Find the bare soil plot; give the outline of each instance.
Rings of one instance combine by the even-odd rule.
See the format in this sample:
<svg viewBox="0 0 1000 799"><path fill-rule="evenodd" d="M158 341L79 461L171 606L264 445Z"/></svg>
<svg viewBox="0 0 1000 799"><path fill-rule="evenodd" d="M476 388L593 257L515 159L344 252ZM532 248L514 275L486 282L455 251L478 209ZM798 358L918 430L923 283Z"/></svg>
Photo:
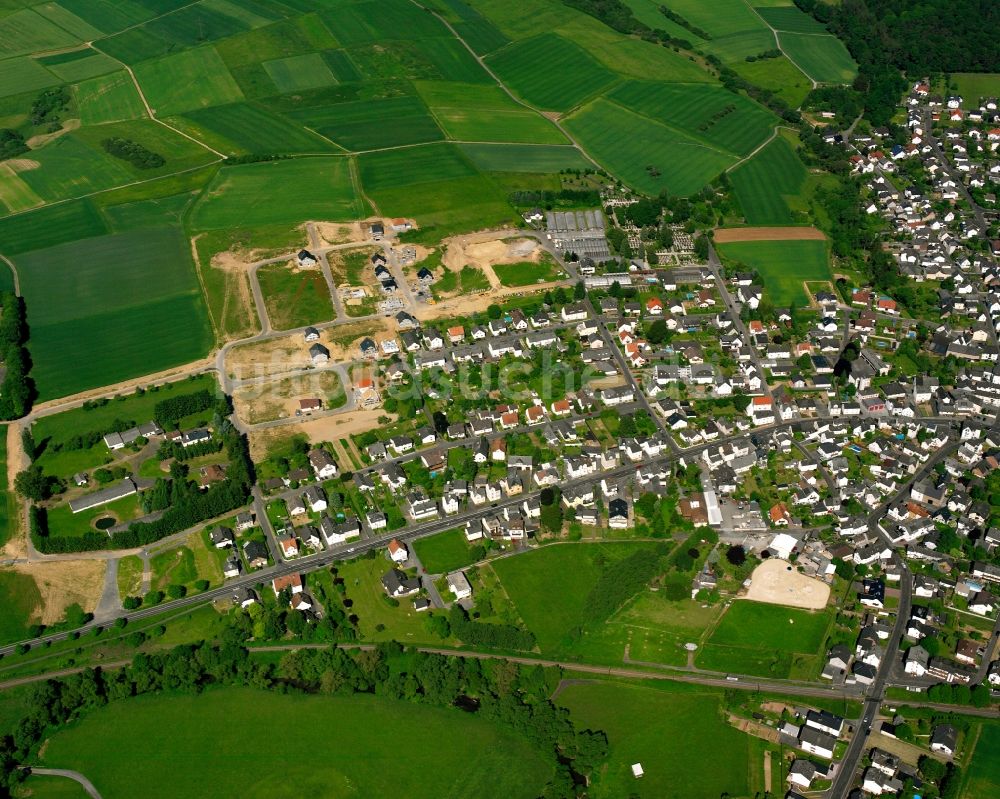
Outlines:
<svg viewBox="0 0 1000 799"><path fill-rule="evenodd" d="M760 564L753 572L751 585L746 595L747 599L772 604L776 604L813 610L820 610L826 607L830 594L830 586L821 580L801 574L790 563L777 559L769 559Z"/></svg>
<svg viewBox="0 0 1000 799"><path fill-rule="evenodd" d="M47 625L56 623L62 620L69 605L77 603L87 612L92 612L96 607L103 592L107 561L102 559L86 560L52 561L16 565L13 569L34 579L42 598L42 603L37 613L40 622Z"/></svg>
<svg viewBox="0 0 1000 799"><path fill-rule="evenodd" d="M235 409L240 419L249 424L255 424L294 416L299 407L299 400L306 398L321 398L325 408L332 407L335 399L344 397L344 388L338 372L328 369L315 371L302 375L244 386L235 390L233 396Z"/></svg>
<svg viewBox="0 0 1000 799"><path fill-rule="evenodd" d="M825 235L815 227L745 227L743 228L731 228L717 229L714 234L714 241L721 244L737 242L782 240L826 240Z"/></svg>
<svg viewBox="0 0 1000 799"><path fill-rule="evenodd" d="M253 430L249 432L250 453L253 460L263 460L281 442L297 435L305 435L311 442L334 441L367 431L380 426L379 418L387 417L390 424L396 421L396 416L379 409L363 409L335 415L305 420L299 424L259 430Z"/></svg>

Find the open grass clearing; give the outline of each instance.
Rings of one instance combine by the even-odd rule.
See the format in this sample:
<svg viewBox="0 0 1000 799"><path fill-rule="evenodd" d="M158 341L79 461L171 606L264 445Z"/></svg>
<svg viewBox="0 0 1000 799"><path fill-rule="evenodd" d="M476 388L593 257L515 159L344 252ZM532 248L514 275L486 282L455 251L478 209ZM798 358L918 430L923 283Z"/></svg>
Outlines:
<svg viewBox="0 0 1000 799"><path fill-rule="evenodd" d="M552 281L564 277L565 273L546 252L538 261L528 261L509 264L497 264L493 268L501 284L506 287L517 287Z"/></svg>
<svg viewBox="0 0 1000 799"><path fill-rule="evenodd" d="M638 190L654 195L665 189L672 194L687 195L694 194L737 159L732 154L716 149L605 99L599 98L568 117L566 125L587 151L613 174ZM629 135L623 138L622 131L628 129Z"/></svg>
<svg viewBox="0 0 1000 799"><path fill-rule="evenodd" d="M191 223L194 228L202 230L233 228L250 228L260 225L297 224L308 220L345 221L359 218L359 204L354 192L347 158L330 157L277 161L221 168L192 213Z"/></svg>
<svg viewBox="0 0 1000 799"><path fill-rule="evenodd" d="M409 795L416 799L438 799L442 796L479 796L512 799L534 799L547 780L552 769L523 738L462 711L372 697L308 696L230 688L193 695L159 695L111 703L54 736L45 750L44 765L73 768L87 774L106 799L132 797L137 780L143 783L150 798L194 797L210 779L224 785L235 794L293 798L302 795L389 796L397 789L401 768L410 776ZM234 724L241 729L263 729L279 718L295 718L296 729L312 741L313 758L289 759L282 747L236 748L221 759L215 750L217 742L230 734ZM108 757L108 752L127 748L130 760ZM162 729L185 729L187 734L161 737ZM518 768L509 768L510 759L515 758ZM353 744L345 749L343 741L349 738Z"/></svg>
<svg viewBox="0 0 1000 799"><path fill-rule="evenodd" d="M616 799L627 796L649 799L680 797L749 796L764 786L751 784L748 765L751 738L739 732L724 720L719 694L669 683L655 688L615 682L594 681L565 685L556 702L570 710L572 718L579 726L606 731L609 745L608 765L599 771L589 793L596 799ZM644 776L637 781L631 771L633 763L642 763ZM704 760L707 752L712 752L710 765Z"/></svg>
<svg viewBox="0 0 1000 799"><path fill-rule="evenodd" d="M257 274L265 300L268 316L272 326L275 330L292 329L332 319L334 315L329 288L320 269L295 269L283 264L271 264L258 269Z"/></svg>
<svg viewBox="0 0 1000 799"><path fill-rule="evenodd" d="M474 562L472 548L465 535L463 526L415 541L414 548L424 567L431 574L442 574L464 568Z"/></svg>
<svg viewBox="0 0 1000 799"><path fill-rule="evenodd" d="M844 84L853 81L857 74L857 67L843 43L833 35L821 35L780 32L778 35L781 48L789 58L813 80L822 83Z"/></svg>
<svg viewBox="0 0 1000 799"><path fill-rule="evenodd" d="M804 307L809 301L803 286L803 281L829 281L831 276L827 241L815 240L788 240L784 241L761 241L720 244L718 250L728 261L741 263L755 270L761 275L768 295L778 307L794 302Z"/></svg>

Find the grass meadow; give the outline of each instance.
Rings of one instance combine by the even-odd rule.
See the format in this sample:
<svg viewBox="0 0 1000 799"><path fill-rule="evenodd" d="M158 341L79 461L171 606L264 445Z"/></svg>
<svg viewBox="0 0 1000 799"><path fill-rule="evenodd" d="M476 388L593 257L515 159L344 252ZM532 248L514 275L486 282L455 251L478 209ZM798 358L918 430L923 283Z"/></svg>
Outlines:
<svg viewBox="0 0 1000 799"><path fill-rule="evenodd" d="M0 606L5 610L0 616L0 642L7 643L23 639L27 636L29 621L41 604L41 595L33 579L29 576L6 569L0 569Z"/></svg>
<svg viewBox="0 0 1000 799"><path fill-rule="evenodd" d="M831 277L827 242L819 240L737 242L718 245L719 252L728 260L742 263L758 272L762 277L768 295L777 306L785 306L793 302L804 305L809 301L803 285L803 281L829 281Z"/></svg>
<svg viewBox="0 0 1000 799"><path fill-rule="evenodd" d="M401 774L407 774L407 794L415 799L437 799L442 796L476 796L533 799L547 781L551 768L523 738L462 711L378 698L291 695L227 687L198 695L146 696L107 705L51 738L43 758L45 766L72 768L86 774L106 799L131 797L140 782L147 797L161 799L200 795L206 784L225 785L225 793L290 798L306 795L389 796L397 791ZM221 757L218 743L231 737L233 729L258 730L274 725L275 719L294 719L295 730L310 740L310 757L291 757L282 746L228 746ZM109 755L125 747L130 752L127 760ZM185 730L184 734L162 736L162 730ZM512 758L519 767L508 768Z"/></svg>
<svg viewBox="0 0 1000 799"><path fill-rule="evenodd" d="M779 136L770 142L751 159L732 171L730 176L735 194L748 225L790 225L796 220L787 198L799 196L806 183L807 171L787 140Z"/></svg>
<svg viewBox="0 0 1000 799"><path fill-rule="evenodd" d="M424 567L430 574L443 574L463 568L474 562L471 553L471 547L466 538L464 527L460 527L414 541L414 548Z"/></svg>
<svg viewBox="0 0 1000 799"><path fill-rule="evenodd" d="M540 174L557 172L564 169L585 169L593 166L579 150L570 145L491 144L479 143L459 144L459 149L476 167L485 172L506 172Z"/></svg>
<svg viewBox="0 0 1000 799"><path fill-rule="evenodd" d="M951 73L950 78L957 88L958 93L963 97L967 106L973 103L977 103L981 98L1000 96L1000 73Z"/></svg>
<svg viewBox="0 0 1000 799"><path fill-rule="evenodd" d="M775 30L801 33L822 34L827 33L827 29L813 17L793 5L788 6L755 8L756 12Z"/></svg>
<svg viewBox="0 0 1000 799"><path fill-rule="evenodd" d="M857 67L843 43L832 35L817 36L813 34L780 32L779 37L780 47L786 54L807 76L820 83L849 83L857 76Z"/></svg>
<svg viewBox="0 0 1000 799"><path fill-rule="evenodd" d="M792 108L798 108L811 90L812 86L811 82L785 55L775 59L763 59L752 62L737 62L730 65L743 78L761 87L774 92Z"/></svg>
<svg viewBox="0 0 1000 799"><path fill-rule="evenodd" d="M292 329L333 319L334 315L329 288L320 269L304 270L294 270L283 264L271 264L260 268L257 272L269 319L274 330Z"/></svg>
<svg viewBox="0 0 1000 799"><path fill-rule="evenodd" d="M997 768L997 764L1000 760L1000 726L994 723L982 725L981 732L965 777L962 795L964 799L980 799L1000 795L1000 773Z"/></svg>
<svg viewBox="0 0 1000 799"><path fill-rule="evenodd" d="M764 786L749 784L750 738L725 722L718 693L676 684L659 685L655 688L623 683L596 681L566 684L555 701L568 709L579 727L603 730L608 736L609 752L607 764L598 774L588 794L596 799L617 799L628 796L644 799L661 799L669 797L749 796ZM632 775L631 764L642 763L645 774L639 781Z"/></svg>
<svg viewBox="0 0 1000 799"><path fill-rule="evenodd" d="M697 666L706 669L767 677L788 678L810 678L819 661L820 650L831 622L831 615L828 611L814 612L738 599L729 607L696 657Z"/></svg>

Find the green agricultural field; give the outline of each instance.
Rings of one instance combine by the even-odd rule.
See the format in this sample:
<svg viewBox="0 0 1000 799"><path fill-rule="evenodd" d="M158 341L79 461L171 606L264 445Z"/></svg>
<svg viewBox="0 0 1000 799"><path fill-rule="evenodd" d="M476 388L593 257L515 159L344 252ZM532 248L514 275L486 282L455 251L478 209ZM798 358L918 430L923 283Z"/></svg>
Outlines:
<svg viewBox="0 0 1000 799"><path fill-rule="evenodd" d="M566 144L566 139L553 124L534 112L525 110L503 111L488 109L434 108L432 114L450 138L461 141L476 141L523 142L545 144Z"/></svg>
<svg viewBox="0 0 1000 799"><path fill-rule="evenodd" d="M352 184L348 159L341 157L277 161L222 168L192 212L191 222L193 227L200 230L250 227L271 224L296 224L311 220L343 221L360 218L362 212Z"/></svg>
<svg viewBox="0 0 1000 799"><path fill-rule="evenodd" d="M829 281L831 277L829 262L828 243L824 241L797 240L793 241L765 241L732 243L718 245L719 252L728 260L742 263L754 269L762 276L768 297L778 306L785 306L794 302L804 307L809 301L803 283L807 281Z"/></svg>
<svg viewBox="0 0 1000 799"><path fill-rule="evenodd" d="M510 287L520 287L559 279L566 275L546 252L541 262L524 262L509 264L500 264L493 267L498 279L503 286Z"/></svg>
<svg viewBox="0 0 1000 799"><path fill-rule="evenodd" d="M25 57L20 57L0 61L0 97L6 97L39 90L61 83L60 78L35 60Z"/></svg>
<svg viewBox="0 0 1000 799"><path fill-rule="evenodd" d="M76 100L82 123L86 125L96 125L143 117L145 113L141 99L130 76L124 70L84 81L75 86Z"/></svg>
<svg viewBox="0 0 1000 799"><path fill-rule="evenodd" d="M136 178L147 180L162 175L190 169L217 161L217 156L204 147L162 125L147 119L126 121L79 129L74 135L95 149L103 150L102 141L112 137L118 137L141 144L149 150L163 156L165 164L157 169L139 169L127 161L115 158L116 162L125 166Z"/></svg>
<svg viewBox="0 0 1000 799"><path fill-rule="evenodd" d="M85 143L77 131L54 140L42 148L31 152L31 160L37 162L38 166L18 173L20 177L34 192L47 201L65 200L121 185L134 180L133 173L124 163Z"/></svg>
<svg viewBox="0 0 1000 799"><path fill-rule="evenodd" d="M731 66L740 76L762 88L772 91L793 108L798 108L811 90L813 84L786 56L778 58L763 59L752 62L735 62Z"/></svg>
<svg viewBox="0 0 1000 799"><path fill-rule="evenodd" d="M733 188L748 224L755 225L787 225L796 221L788 199L800 195L806 182L807 174L806 169L790 145L784 138L776 137L750 160L741 165L730 173Z"/></svg>
<svg viewBox="0 0 1000 799"><path fill-rule="evenodd" d="M707 32L715 39L751 30L766 30L766 25L745 0L714 0L710 4L697 0L664 0L663 4L678 14L691 24Z"/></svg>
<svg viewBox="0 0 1000 799"><path fill-rule="evenodd" d="M0 549L4 546L10 537L12 520L16 519L17 507L14 494L9 489L7 482L7 437L8 429L6 425L0 427L0 489L3 493L3 501L0 501Z"/></svg>
<svg viewBox="0 0 1000 799"><path fill-rule="evenodd" d="M624 557L641 544L587 544L552 545L493 562L492 567L526 627L535 634L542 652L560 651L570 645L571 634L586 624L587 599L602 571L595 559Z"/></svg>
<svg viewBox="0 0 1000 799"><path fill-rule="evenodd" d="M333 319L334 315L329 288L320 269L306 270L293 270L283 264L272 264L260 268L257 273L271 325L276 330L292 329Z"/></svg>
<svg viewBox="0 0 1000 799"><path fill-rule="evenodd" d="M170 122L213 147L228 154L241 155L264 152L286 154L332 152L340 152L341 148L324 138L259 105L247 103L237 103L192 111L180 117L171 117Z"/></svg>
<svg viewBox="0 0 1000 799"><path fill-rule="evenodd" d="M556 34L546 33L531 39L511 45L487 58L491 67L500 77L502 81L530 103L547 110L568 111L614 82L615 76L578 45Z"/></svg>
<svg viewBox="0 0 1000 799"><path fill-rule="evenodd" d="M11 213L26 211L44 204L44 200L35 193L19 176L16 170L6 163L0 163L0 209L5 209Z"/></svg>
<svg viewBox="0 0 1000 799"><path fill-rule="evenodd" d="M441 140L445 136L420 100L412 95L378 100L341 103L289 112L288 116L349 150L367 150Z"/></svg>
<svg viewBox="0 0 1000 799"><path fill-rule="evenodd" d="M461 151L481 170L487 172L505 172L539 174L555 173L565 169L585 169L593 166L578 149L570 145L487 144L479 143L459 145Z"/></svg>
<svg viewBox="0 0 1000 799"><path fill-rule="evenodd" d="M34 11L29 9L23 9L9 14L0 18L0 58L69 47L79 43L75 36ZM11 4L7 3L5 8L10 10Z"/></svg>
<svg viewBox="0 0 1000 799"><path fill-rule="evenodd" d="M112 205L103 210L114 232L123 232L140 228L148 228L165 224L173 226L182 224L185 211L196 199L197 193L193 191L166 197Z"/></svg>
<svg viewBox="0 0 1000 799"><path fill-rule="evenodd" d="M0 643L8 643L26 638L30 620L41 605L41 596L34 581L30 576L6 569L0 569L0 606L5 610L0 616Z"/></svg>
<svg viewBox="0 0 1000 799"><path fill-rule="evenodd" d="M52 737L44 753L45 766L71 768L86 774L106 799L132 797L139 782L160 799L195 796L209 783L223 786L234 795L267 795L278 799L305 795L390 796L398 789L401 773L407 774L407 794L415 799L476 796L510 799L534 799L550 776L551 767L520 735L463 711L373 697L311 696L228 688L192 695L146 696L109 704ZM257 731L274 725L274 719L295 719L296 730L312 741L310 758L289 758L285 747L238 747L220 759L215 748L234 728ZM128 748L128 762L107 754ZM163 729L186 730L184 735L161 736Z"/></svg>
<svg viewBox="0 0 1000 799"><path fill-rule="evenodd" d="M617 799L628 796L644 799L661 799L668 797L752 796L764 786L749 783L751 739L726 722L718 693L700 690L676 684L659 685L655 688L596 681L565 685L555 701L570 710L572 718L580 726L606 732L609 745L608 765L599 771L589 793L595 799ZM642 779L635 780L630 765L640 762L645 772ZM710 764L705 758L710 751Z"/></svg>
<svg viewBox="0 0 1000 799"><path fill-rule="evenodd" d="M418 556L427 572L433 574L443 574L464 568L474 562L474 557L463 527L454 529L427 537L413 543Z"/></svg>
<svg viewBox="0 0 1000 799"><path fill-rule="evenodd" d="M83 787L73 780L63 777L39 775L31 775L24 784L32 799L86 799L90 796Z"/></svg>
<svg viewBox="0 0 1000 799"><path fill-rule="evenodd" d="M610 100L715 148L739 155L747 155L768 138L778 120L772 113L749 99L715 86L679 85L632 81L617 87L607 95Z"/></svg>
<svg viewBox="0 0 1000 799"><path fill-rule="evenodd" d="M121 0L59 0L59 5L70 12L90 26L106 34L114 33L124 28L142 23L154 16L155 12L132 0L125 2Z"/></svg>
<svg viewBox="0 0 1000 799"><path fill-rule="evenodd" d="M208 349L211 333L191 260L189 243L177 228L136 231L63 244L15 257L31 325L30 347L34 361L33 374L42 398L51 398L153 372L201 357Z"/></svg>
<svg viewBox="0 0 1000 799"><path fill-rule="evenodd" d="M1000 760L1000 727L993 723L982 725L980 735L971 762L968 767L962 794L963 799L984 799L1000 795L1000 773L997 768L997 764Z"/></svg>
<svg viewBox="0 0 1000 799"><path fill-rule="evenodd" d="M831 612L814 612L738 599L728 609L697 656L696 662L699 667L719 671L784 678L791 676L808 679L819 662L819 652L831 622Z"/></svg>
<svg viewBox="0 0 1000 799"><path fill-rule="evenodd" d="M337 81L320 53L309 53L264 62L263 66L281 94L334 85Z"/></svg>
<svg viewBox="0 0 1000 799"><path fill-rule="evenodd" d="M730 65L743 62L747 56L760 54L775 47L774 34L768 29L754 29L740 32L721 37L714 38L703 46L704 50Z"/></svg>
<svg viewBox="0 0 1000 799"><path fill-rule="evenodd" d="M566 125L586 150L612 173L639 190L654 195L665 189L672 194L687 195L694 194L736 160L734 156L703 144L681 133L630 111L600 97L567 119ZM623 137L622 130L628 130L628 136Z"/></svg>
<svg viewBox="0 0 1000 799"><path fill-rule="evenodd" d="M825 26L813 17L793 5L781 7L764 7L754 9L774 30L782 31L804 33L823 34L828 32Z"/></svg>
<svg viewBox="0 0 1000 799"><path fill-rule="evenodd" d="M120 70L121 64L104 54L88 50L82 50L38 59L43 63L64 82L73 83Z"/></svg>
<svg viewBox="0 0 1000 799"><path fill-rule="evenodd" d="M0 220L0 239L3 243L2 252L9 256L31 250L103 235L109 231L100 213L90 199L63 203L26 214Z"/></svg>
<svg viewBox="0 0 1000 799"><path fill-rule="evenodd" d="M210 46L205 46L139 64L133 69L150 105L158 116L168 116L200 108L234 102L244 99L242 93L215 49Z"/></svg>
<svg viewBox="0 0 1000 799"><path fill-rule="evenodd" d="M958 92L963 98L967 106L978 102L980 98L1000 96L1000 73L952 73L950 77Z"/></svg>
<svg viewBox="0 0 1000 799"><path fill-rule="evenodd" d="M807 76L820 83L850 83L857 76L857 67L843 43L832 35L819 36L810 34L780 32L779 39L781 48L785 53Z"/></svg>

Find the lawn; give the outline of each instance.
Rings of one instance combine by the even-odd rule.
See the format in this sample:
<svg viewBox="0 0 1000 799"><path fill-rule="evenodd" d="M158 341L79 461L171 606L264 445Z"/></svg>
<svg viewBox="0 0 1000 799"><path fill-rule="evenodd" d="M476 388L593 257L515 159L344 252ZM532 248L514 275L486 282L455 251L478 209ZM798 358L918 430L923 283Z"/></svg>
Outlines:
<svg viewBox="0 0 1000 799"><path fill-rule="evenodd" d="M731 154L708 146L677 130L672 129L603 98L598 98L570 116L565 123L588 153L615 175L638 190L655 195L665 189L672 194L687 196L696 193L737 159Z"/></svg>
<svg viewBox="0 0 1000 799"><path fill-rule="evenodd" d="M594 167L577 148L567 145L493 144L487 143L467 143L459 145L460 149L470 160L477 167L485 172L504 172L538 174L555 173L565 169L585 169Z"/></svg>
<svg viewBox="0 0 1000 799"><path fill-rule="evenodd" d="M42 604L41 596L35 581L30 576L6 569L0 569L0 607L4 608L0 616L0 643L7 643L27 638L29 621Z"/></svg>
<svg viewBox="0 0 1000 799"><path fill-rule="evenodd" d="M674 684L651 688L621 683L593 681L566 685L556 701L568 709L579 727L602 730L607 734L609 747L607 766L600 771L588 794L596 799L619 799L627 796L639 799L691 798L752 795L764 786L749 784L750 737L738 731L723 719L719 694ZM641 763L645 774L637 781L630 770L633 763Z"/></svg>
<svg viewBox="0 0 1000 799"><path fill-rule="evenodd" d="M783 137L776 137L751 159L729 173L733 188L748 225L792 225L796 220L788 199L800 194L805 185L807 174L806 169L789 143Z"/></svg>
<svg viewBox="0 0 1000 799"><path fill-rule="evenodd" d="M134 231L62 244L16 257L31 328L30 347L34 363L32 374L43 400L151 373L204 356L212 337L201 292L191 262L189 244L177 227Z"/></svg>
<svg viewBox="0 0 1000 799"><path fill-rule="evenodd" d="M745 155L752 151L770 136L778 119L769 111L745 97L734 94L720 87L682 84L669 84L640 81L630 81L617 87L606 96L613 101L708 145L736 155Z"/></svg>
<svg viewBox="0 0 1000 799"><path fill-rule="evenodd" d="M258 225L297 224L310 220L345 221L360 217L360 205L354 193L348 160L342 157L328 157L278 161L227 167L220 170L192 212L191 219L193 227L202 230L252 227Z"/></svg>
<svg viewBox="0 0 1000 799"><path fill-rule="evenodd" d="M203 795L206 784L224 785L226 795L255 797L351 796L364 797L389 796L398 791L402 773L406 775L407 795L415 799L480 796L507 799L532 799L540 793L552 770L521 736L462 711L373 697L309 696L229 688L212 690L200 695L159 695L114 702L53 736L44 753L45 766L72 768L88 775L105 799L133 797L137 783L143 785L143 796L155 799ZM286 747L227 745L221 758L218 742L230 739L233 730L272 730L276 719L294 719L295 730L310 741L310 757L290 757ZM129 758L109 757L109 753L128 750Z"/></svg>
<svg viewBox="0 0 1000 799"><path fill-rule="evenodd" d="M545 33L533 38L513 44L490 56L487 61L503 82L530 103L545 110L568 111L614 82L615 75L575 43L555 33Z"/></svg>
<svg viewBox="0 0 1000 799"><path fill-rule="evenodd" d="M359 617L359 629L366 641L396 640L405 644L440 644L441 640L427 631L424 626L424 614L414 611L411 598L401 599L397 608L388 604L380 578L394 566L383 556L384 552L380 550L374 559L362 558L337 564L338 574L344 580L347 597L352 601L351 612Z"/></svg>
<svg viewBox="0 0 1000 799"><path fill-rule="evenodd" d="M1000 93L1000 73L952 73L950 77L958 92L963 98L967 107L978 102L981 98L990 97L997 97Z"/></svg>
<svg viewBox="0 0 1000 799"><path fill-rule="evenodd" d="M415 550L427 572L433 574L443 574L464 568L473 562L472 549L466 538L464 527L460 527L421 539L414 543Z"/></svg>
<svg viewBox="0 0 1000 799"><path fill-rule="evenodd" d="M547 253L538 263L530 261L511 264L502 264L494 266L494 270L501 284L506 287L519 287L558 279L566 275Z"/></svg>
<svg viewBox="0 0 1000 799"><path fill-rule="evenodd" d="M332 319L334 315L329 288L323 274L319 269L305 270L292 269L284 264L270 264L258 269L257 274L272 327L277 330L292 329Z"/></svg>
<svg viewBox="0 0 1000 799"><path fill-rule="evenodd" d="M143 62L135 67L134 71L150 105L158 116L168 116L199 108L234 102L243 99L243 95L221 58L213 47L207 46L185 51L156 60Z"/></svg>
<svg viewBox="0 0 1000 799"><path fill-rule="evenodd" d="M90 532L99 532L94 524L99 519L110 517L119 522L131 521L144 513L136 494L78 513L73 513L68 503L62 504L48 510L48 521L49 533L53 538L64 537L78 537Z"/></svg>
<svg viewBox="0 0 1000 799"><path fill-rule="evenodd" d="M31 799L86 799L89 795L81 785L75 781L65 777L38 775L31 775L24 784L25 788L30 792Z"/></svg>
<svg viewBox="0 0 1000 799"><path fill-rule="evenodd" d="M828 254L828 244L824 241L801 240L797 241L768 241L732 243L718 245L718 250L728 261L741 263L755 270L761 275L769 298L779 307L795 302L801 306L808 303L803 281L829 281L831 277Z"/></svg>
<svg viewBox="0 0 1000 799"><path fill-rule="evenodd" d="M1000 726L994 723L982 725L981 732L970 764L968 768L962 794L963 799L984 799L1000 795L1000 771L997 766L1000 761Z"/></svg>
<svg viewBox="0 0 1000 799"><path fill-rule="evenodd" d="M624 557L642 545L626 543L580 544L556 544L494 561L492 567L526 627L534 633L543 652L562 650L571 645L570 636L585 625L587 600L602 571L600 560Z"/></svg>
<svg viewBox="0 0 1000 799"><path fill-rule="evenodd" d="M857 67L843 43L833 35L819 36L811 34L782 32L778 35L781 48L794 63L811 78L821 83L849 83L857 76Z"/></svg>
<svg viewBox="0 0 1000 799"><path fill-rule="evenodd" d="M661 592L648 591L638 594L635 600L610 619L607 626L621 628L624 632L630 645L630 658L635 661L644 661L677 665L686 665L688 652L684 649L686 643L699 643L709 628L716 622L724 609L720 604L710 605L690 599L675 601L667 600Z"/></svg>
<svg viewBox="0 0 1000 799"><path fill-rule="evenodd" d="M810 669L818 662L819 650L823 643L831 620L831 612L815 612L737 599L725 613L696 658L698 667L720 671L784 678L791 676L808 677Z"/></svg>

